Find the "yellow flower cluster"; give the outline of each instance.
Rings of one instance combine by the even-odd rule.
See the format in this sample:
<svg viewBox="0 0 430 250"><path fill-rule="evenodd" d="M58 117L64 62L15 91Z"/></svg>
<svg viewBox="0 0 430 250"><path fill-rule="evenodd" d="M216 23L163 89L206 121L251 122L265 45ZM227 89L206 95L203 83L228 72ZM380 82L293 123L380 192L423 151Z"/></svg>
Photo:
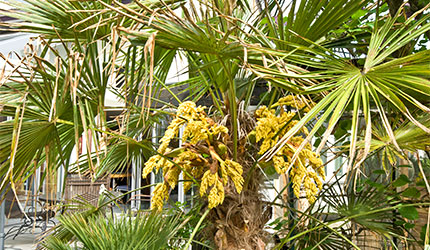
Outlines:
<svg viewBox="0 0 430 250"><path fill-rule="evenodd" d="M243 186L243 182L244 182L242 174L243 174L243 170L242 166L238 163L234 161L230 160L225 160L225 164L221 164L221 168L226 167L225 171L227 175L224 175L224 171L223 173L223 177L226 181L227 177L225 176L229 176L232 180L235 185L236 191L239 193L241 193Z"/></svg>
<svg viewBox="0 0 430 250"><path fill-rule="evenodd" d="M184 189L184 193L185 193L190 189L192 185L192 181L191 176L195 178L199 178L202 176L203 172L203 168L195 164L192 163L195 162L204 162L200 160L199 155L191 151L187 150L182 153L178 155L179 156L175 159L175 163L181 166L184 172L189 174L184 174L183 178L185 182L184 183L183 185Z"/></svg>
<svg viewBox="0 0 430 250"><path fill-rule="evenodd" d="M220 165L219 163L218 169L220 173L218 175L218 171L212 173L212 170L210 169L206 171L201 179L200 190L200 194L202 197L206 195L208 190L212 185L212 188L209 193L208 198L209 208L216 207L224 201L224 187L228 182L228 176L232 180L236 189L237 193L241 193L243 186L244 180L242 174L243 174L243 170L242 166L238 163L234 161L230 160L220 160Z"/></svg>
<svg viewBox="0 0 430 250"><path fill-rule="evenodd" d="M173 164L165 158L160 155L153 155L145 164L145 166L142 172L143 179L144 178L146 178L155 168L157 172L158 172L160 168L170 168Z"/></svg>
<svg viewBox="0 0 430 250"><path fill-rule="evenodd" d="M298 110L302 110L305 112L309 112L311 105L310 105L304 100L292 95L288 95L288 96L283 97L278 100L278 105L282 106L283 105L293 107Z"/></svg>
<svg viewBox="0 0 430 250"><path fill-rule="evenodd" d="M168 199L168 186L163 183L159 183L154 189L153 194L153 196L151 200L151 204L152 208L155 208L160 209L163 207L164 201Z"/></svg>
<svg viewBox="0 0 430 250"><path fill-rule="evenodd" d="M298 160L295 162L294 166L289 173L293 188L294 193L298 198L300 194L300 189L303 183L306 192L306 196L310 203L312 203L316 200L315 196L318 194L318 189L322 190L322 182L318 176L317 172L324 180L324 168L320 167L316 169L317 173L314 168L311 169L305 166L302 161L305 160L303 156L300 156Z"/></svg>
<svg viewBox="0 0 430 250"><path fill-rule="evenodd" d="M261 106L256 112L255 115L257 119L256 138L257 142L263 140L262 144L260 148L259 154L263 153L274 146L281 137L299 121L291 119L296 115L292 112L282 112L279 116L275 115L275 110L269 109L265 106Z"/></svg>
<svg viewBox="0 0 430 250"><path fill-rule="evenodd" d="M303 108L305 104L296 103L291 95L281 99L273 106L281 106L281 111L279 115L276 115L275 110L263 106L258 109L255 114L257 120L256 133L256 142L262 141L259 154L262 154L274 146L287 131L297 124L298 120L293 120L295 113L291 112L287 112L282 109L282 105L290 105L294 102L301 107L297 106L298 109ZM304 148L299 153L289 174L293 187L294 193L298 198L299 196L302 183L306 191L307 198L312 204L315 200L319 189L322 189L322 182L318 176L319 174L323 180L325 175L322 161L316 153L312 151L311 145L307 143ZM292 162L292 158L295 153L304 140L302 136L296 135L290 139L288 143L272 158L273 165L276 171L280 174L285 174ZM307 135L307 130L303 128L302 132Z"/></svg>
<svg viewBox="0 0 430 250"><path fill-rule="evenodd" d="M202 179L200 187L200 194L202 197L206 195L207 191L210 186L213 186L208 196L209 208L211 208L215 207L223 202L224 198L224 189L223 184L219 177L217 172L213 173L212 174L211 170L207 170L203 176Z"/></svg>
<svg viewBox="0 0 430 250"><path fill-rule="evenodd" d="M184 191L187 192L191 186L193 181L201 180L200 189L200 194L202 197L207 196L210 208L216 207L223 202L225 194L224 187L228 182L229 176L234 184L238 193L240 193L243 187L242 166L238 163L228 159L228 155L226 147L219 139L219 135L228 133L228 128L217 124L205 114L203 107L196 107L196 104L192 102L184 102L178 108L176 116L168 127L162 139L158 151L159 154L152 156L145 164L142 174L145 179L155 168L157 172L161 167L164 175L164 182L157 185L154 191L151 201L152 209L156 209L161 210L164 202L168 197L169 188L172 189L177 185L180 174L183 173L184 183ZM189 145L179 149L179 154L171 156L175 150L170 150L168 146L171 140L177 136L181 126L185 126L182 141Z"/></svg>
<svg viewBox="0 0 430 250"><path fill-rule="evenodd" d="M160 145L158 149L158 151L160 154L164 154L168 149L168 144L169 146L170 141L178 135L179 129L185 122L185 120L178 118L177 118L173 120L166 130L164 135L160 140Z"/></svg>

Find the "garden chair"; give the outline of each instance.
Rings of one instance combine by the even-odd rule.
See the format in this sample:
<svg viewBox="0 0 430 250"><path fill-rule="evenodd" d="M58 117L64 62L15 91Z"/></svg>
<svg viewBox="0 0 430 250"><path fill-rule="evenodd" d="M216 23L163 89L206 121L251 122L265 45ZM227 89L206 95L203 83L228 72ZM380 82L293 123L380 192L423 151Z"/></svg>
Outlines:
<svg viewBox="0 0 430 250"><path fill-rule="evenodd" d="M32 197L26 199L25 205L19 204L12 192L8 192L6 195L6 205L9 205L10 209L9 212L10 218L21 218L21 222L17 225L11 227L6 234L6 238L14 236L13 237L14 240L19 234L22 234L31 229L39 228L42 232L46 231L48 223L51 223L55 225L55 223L53 219L56 213L56 211L52 209L45 206L39 199Z"/></svg>

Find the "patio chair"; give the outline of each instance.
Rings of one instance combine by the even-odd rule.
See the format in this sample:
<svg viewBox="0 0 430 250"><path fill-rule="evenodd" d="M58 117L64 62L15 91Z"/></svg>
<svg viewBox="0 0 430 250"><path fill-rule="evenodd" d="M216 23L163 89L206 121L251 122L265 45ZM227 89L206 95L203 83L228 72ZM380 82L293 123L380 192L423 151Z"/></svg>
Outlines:
<svg viewBox="0 0 430 250"><path fill-rule="evenodd" d="M99 196L98 194L90 193L86 192L86 193L79 194L73 197L69 200L67 200L67 206L68 210L65 211L70 212L81 212L86 210L86 206L90 205L93 206L97 206L98 202Z"/></svg>
<svg viewBox="0 0 430 250"><path fill-rule="evenodd" d="M75 212L80 212L85 211L91 206L96 207L116 197L121 193L113 191L108 191L105 187L103 183L100 188L98 193L88 192L83 193L79 194L68 200L66 200L67 208L66 213ZM112 204L105 205L112 210Z"/></svg>
<svg viewBox="0 0 430 250"><path fill-rule="evenodd" d="M13 240L20 234L24 233L28 230L37 228L41 229L42 232L46 231L47 225L49 223L56 224L53 220L55 215L55 211L51 209L46 209L43 205L39 200L32 197L26 199L26 204L30 205L24 207L20 204L18 202L12 192L8 192L5 197L6 205L9 205L9 209L8 218L21 218L21 222L17 225L11 227L6 234L6 238L13 236Z"/></svg>

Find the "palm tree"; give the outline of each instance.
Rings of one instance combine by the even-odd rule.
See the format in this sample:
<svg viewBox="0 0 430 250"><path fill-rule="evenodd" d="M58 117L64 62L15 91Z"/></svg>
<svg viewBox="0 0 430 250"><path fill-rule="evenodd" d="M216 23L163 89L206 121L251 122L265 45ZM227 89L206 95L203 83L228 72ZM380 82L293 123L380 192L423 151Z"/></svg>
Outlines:
<svg viewBox="0 0 430 250"><path fill-rule="evenodd" d="M428 51L423 51L397 58L392 55L428 31L430 27L426 22L428 15L415 20L421 12L417 12L397 28L395 22L401 18L401 9L393 16L377 17L374 28L366 38L367 48L362 52L363 60L354 64L351 57L343 57L332 50L336 40L330 40L330 33L348 20L349 16L365 6L366 1L338 1L334 2L292 1L289 13L284 11L281 6L274 4L261 13L258 25L248 22L246 18L247 9L240 9L244 4L237 3L237 13L232 10L231 5L220 2L208 3L210 11L189 8L182 10L186 13L182 19L169 9L153 11L150 17L138 16L145 28L136 30L130 29L120 29L135 41L145 43L149 35L156 33L156 40L160 46L177 50L181 49L190 55L191 63L199 74L205 76L215 89L214 93L224 93L222 99L212 102L226 105L226 112L231 118L230 123L233 140L233 157L240 146L236 124L245 124L238 119L237 108L240 96L237 91L241 75L249 76L249 70L257 77L267 80L277 89L271 92L272 100L284 92L308 96L317 103L292 129L288 130L272 149L261 156L260 161L269 161L306 125L313 122L308 141L324 125L326 130L318 147L318 153L323 147L327 139L345 113L352 115L351 136L351 146L349 151L350 167L361 165L370 151L372 135L372 120L382 124L390 141L397 150L401 151L390 123L387 109L400 115L425 133L430 133L429 127L418 120L416 114L420 112L428 112L428 95L430 86L427 78L428 74L426 63ZM365 147L357 154L357 140L360 135L364 135ZM133 15L133 11L122 5L118 4L124 13ZM251 90L257 82L250 80L246 86ZM306 140L301 145L294 156L298 157L300 150L307 144ZM276 18L271 17L274 10L278 10ZM234 233L227 238L235 239ZM375 115L381 116L378 120ZM291 165L295 163L293 158Z"/></svg>
<svg viewBox="0 0 430 250"><path fill-rule="evenodd" d="M428 112L428 98L430 91L427 62L429 58L428 50L407 54L395 53L415 41L429 30L428 16L419 11L402 22L402 8L394 15L379 13L379 5L360 0L323 1L315 0L284 2L269 1L257 11L251 8L252 2L242 1L210 1L199 3L137 1L127 5L114 0L83 1L53 1L29 1L24 5L14 3L22 12L4 13L28 22L15 24L16 28L41 34L48 43L44 51L50 50L59 55L56 64L44 59L44 54L29 57L36 63L23 64L18 78L9 78L1 87L4 108L2 114L16 117L15 122L1 123L0 138L1 145L0 174L15 183L23 182L43 161L53 169L61 164L68 166L72 150L83 131L92 131L97 150L85 156L75 168L97 177L114 170L116 166L126 167L132 157L146 160L152 149L151 140L139 137L166 112L163 108L152 109L154 101L172 107L157 98L161 91L167 91L180 103L187 100L198 102L210 96L210 116L216 123L224 125L230 130L230 136L224 143L229 148L229 157L243 166L245 187L240 194L233 189L234 185L228 184L224 203L206 213L208 219L213 222L213 234L218 248L262 248L267 240L262 232L269 217L270 208L259 193L266 165L273 165L273 158L305 127L311 128L304 141L294 148L288 168L294 168L301 151L315 135L321 136L317 151L321 153L328 137L346 114L351 116L349 159L350 168L358 168L374 148L374 124L381 124L385 138L394 149L403 154L399 139L390 120L394 113L424 134L430 133L427 123L418 118L424 112ZM259 155L258 148L249 149L255 124L252 114L247 112L251 104L274 106L279 98L291 94L297 99L309 101L309 112L297 112L297 122L290 129L279 134L275 144ZM109 80L125 78L117 94L126 103L119 131L111 131L104 117L104 98ZM176 54L188 58L189 80L170 86L166 86L166 75ZM350 17L364 10L377 13L372 28L353 21ZM171 87L186 85L190 96L182 101ZM262 85L268 90L257 103L252 102L254 90ZM50 45L62 43L67 56L60 56ZM360 29L357 33L344 33L344 26ZM175 9L181 9L183 15L179 16ZM163 152L163 158L174 159ZM338 52L347 47L349 53ZM326 129L322 135L317 134L322 128Z"/></svg>

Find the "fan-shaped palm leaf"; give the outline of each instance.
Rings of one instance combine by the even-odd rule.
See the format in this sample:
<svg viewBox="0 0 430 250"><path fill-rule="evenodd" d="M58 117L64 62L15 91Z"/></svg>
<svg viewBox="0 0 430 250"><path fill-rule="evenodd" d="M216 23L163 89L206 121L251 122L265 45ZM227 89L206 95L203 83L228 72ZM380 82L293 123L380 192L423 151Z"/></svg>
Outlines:
<svg viewBox="0 0 430 250"><path fill-rule="evenodd" d="M317 79L321 82L313 86L306 87L302 94L329 91L327 95L292 129L285 135L274 148L263 155L262 159L268 159L302 127L313 119L318 118L309 136L314 135L319 128L326 122L328 123L323 142L318 146L320 150L340 119L343 114L351 110L352 114L351 141L350 158L354 158L359 127L360 115L363 114L366 125L365 134L366 145L363 156L358 161L359 165L369 151L371 135L371 112L376 111L393 145L398 149L398 144L394 136L393 130L388 121L385 107L389 105L396 109L414 124L429 134L430 129L415 119L411 114L412 110L419 109L428 113L429 109L424 103L419 101L428 98L430 91L430 83L427 78L429 70L426 62L429 58L429 52L425 51L400 58L390 58L392 53L430 29L430 25L424 21L429 19L429 15L417 22L413 22L413 18L408 19L403 29L391 30L396 18L388 18L387 22L373 33L370 43L367 57L363 68L359 68L333 54L322 59L323 53L319 53L314 59L309 58L310 64L300 60L299 64L306 64L316 69L308 75L304 74L299 76ZM288 86L292 83L284 79L297 79L297 74L280 73L276 70L268 70L261 72L256 69L256 74L264 78L268 76L270 80L274 77L267 72L276 74L275 84ZM285 59L289 59L289 55L285 52ZM327 50L325 54L331 54Z"/></svg>

